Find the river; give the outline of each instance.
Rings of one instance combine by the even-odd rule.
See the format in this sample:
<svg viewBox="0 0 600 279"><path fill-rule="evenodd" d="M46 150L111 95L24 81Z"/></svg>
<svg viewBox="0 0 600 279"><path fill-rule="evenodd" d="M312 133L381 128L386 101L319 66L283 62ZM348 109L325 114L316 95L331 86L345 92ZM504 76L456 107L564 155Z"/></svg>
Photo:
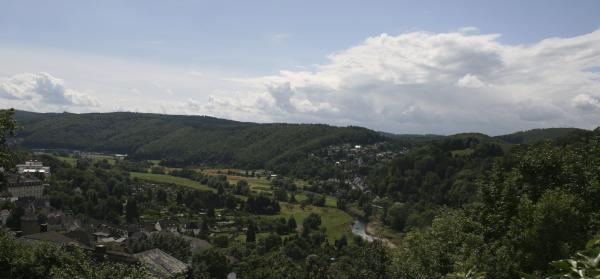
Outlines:
<svg viewBox="0 0 600 279"><path fill-rule="evenodd" d="M371 242L375 239L372 235L367 234L366 229L367 224L358 220L355 220L352 226L352 233L355 235L359 236L364 240L370 242Z"/></svg>

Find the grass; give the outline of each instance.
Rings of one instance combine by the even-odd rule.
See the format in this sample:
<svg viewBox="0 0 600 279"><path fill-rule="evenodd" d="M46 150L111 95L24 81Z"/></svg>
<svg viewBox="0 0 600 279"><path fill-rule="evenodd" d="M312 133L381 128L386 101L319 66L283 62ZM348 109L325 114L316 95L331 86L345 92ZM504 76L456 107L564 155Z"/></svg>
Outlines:
<svg viewBox="0 0 600 279"><path fill-rule="evenodd" d="M115 164L115 160L113 156L107 155L87 155L83 157L91 160L93 163L101 161L104 159L106 159L110 165L114 165ZM67 163L71 166L76 166L77 159L71 156L60 156L47 153L45 154L51 155L60 160Z"/></svg>
<svg viewBox="0 0 600 279"><path fill-rule="evenodd" d="M325 206L328 207L337 207L337 199L333 197L329 196L325 196ZM300 192L301 193L297 193L295 197L296 197L297 202L301 202L307 199L308 199L308 197L306 193Z"/></svg>
<svg viewBox="0 0 600 279"><path fill-rule="evenodd" d="M72 157L60 156L54 156L57 158L61 161L66 163L73 167L76 165L76 159Z"/></svg>
<svg viewBox="0 0 600 279"><path fill-rule="evenodd" d="M322 222L322 226L326 228L326 234L328 239L332 241L338 239L343 235L351 236L351 226L353 222L352 217L343 211L336 208L309 206L305 206L304 209L298 204L281 203L281 209L280 214L276 215L275 218L283 217L288 218L293 215L298 225L301 225L304 219L311 213L318 214L321 218Z"/></svg>
<svg viewBox="0 0 600 279"><path fill-rule="evenodd" d="M137 172L130 172L131 177L158 183L171 183L177 185L183 186L199 190L210 191L216 192L216 190L211 188L196 181L190 179L161 174L157 174Z"/></svg>
<svg viewBox="0 0 600 279"><path fill-rule="evenodd" d="M465 149L459 150L455 150L451 151L452 155L456 157L461 157L471 155L474 151L475 150L471 148L467 148Z"/></svg>
<svg viewBox="0 0 600 279"><path fill-rule="evenodd" d="M201 172L208 175L225 175L229 183L233 185L234 184L241 180L246 180L251 190L259 192L266 192L271 193L271 181L265 178L249 177L240 176L234 175L227 175L228 170L238 171L234 169L206 169Z"/></svg>

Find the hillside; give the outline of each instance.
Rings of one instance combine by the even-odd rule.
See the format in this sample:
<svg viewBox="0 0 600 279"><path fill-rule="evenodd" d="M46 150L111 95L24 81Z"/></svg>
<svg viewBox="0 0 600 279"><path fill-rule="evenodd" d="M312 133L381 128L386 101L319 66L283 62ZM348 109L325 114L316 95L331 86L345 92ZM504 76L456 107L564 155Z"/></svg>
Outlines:
<svg viewBox="0 0 600 279"><path fill-rule="evenodd" d="M578 131L583 131L582 129L572 128L547 128L543 129L535 129L524 131L520 131L515 133L504 135L499 136L495 137L505 141L516 144L530 144L545 140L548 140L560 138L566 136L571 133Z"/></svg>
<svg viewBox="0 0 600 279"><path fill-rule="evenodd" d="M306 153L331 144L347 143L366 144L383 140L382 136L375 132L364 128L354 127L337 127L313 124L262 124L233 121L204 116L186 116L123 112L78 114L66 113L37 113L18 111L16 117L21 129L16 136L20 144L30 148L62 148L79 150L124 153L136 158L145 159L161 159L172 165L195 164L218 164L238 167L261 168L296 161Z"/></svg>

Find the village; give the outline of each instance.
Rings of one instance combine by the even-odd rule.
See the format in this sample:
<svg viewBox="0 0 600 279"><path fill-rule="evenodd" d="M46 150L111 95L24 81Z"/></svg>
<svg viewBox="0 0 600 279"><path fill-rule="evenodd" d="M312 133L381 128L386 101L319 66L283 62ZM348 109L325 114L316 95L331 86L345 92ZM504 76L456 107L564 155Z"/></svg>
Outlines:
<svg viewBox="0 0 600 279"><path fill-rule="evenodd" d="M128 185L116 186L110 191L122 196L123 204L111 204L110 196L105 209L95 209L89 204L83 205L84 201L99 194L83 184L64 185L64 190L72 196L66 198L55 186L50 187L54 171L40 160L28 160L16 166L16 172L7 175L7 187L0 194L0 225L12 229L16 238L26 243L51 243L60 247L78 247L92 254L98 262L107 261L129 264L138 263L144 266L159 278L170 278L187 272L191 264L189 255L197 254L212 248L224 249L238 246L243 247L250 225L260 229L256 236L261 240L260 245L269 245L263 241L273 234L284 236L297 230L302 232L302 226L296 227L295 222L300 223L310 215L316 213L320 215L327 230L325 235L333 240L349 237L354 233L367 240L373 241L366 233L351 231L352 217L339 209L343 205L330 195L336 193L322 188L326 184L340 181L304 182L294 182L266 170L244 170L228 169L194 173L202 178L184 178L185 172L176 169L164 170L157 172L150 167L146 173L132 172ZM35 155L78 168L89 166L112 169L119 164L128 164L123 157L113 157L103 154L55 153L51 156L47 153L38 151ZM266 195L275 197L281 206L281 212L273 216L258 217L251 212L246 213L235 208L243 208L249 193L256 195ZM356 177L351 186L360 188L363 181ZM228 255L227 260L234 264L238 259ZM236 278L235 273L230 273L228 278Z"/></svg>
<svg viewBox="0 0 600 279"><path fill-rule="evenodd" d="M46 242L62 247L70 247L75 246L90 252L98 262L111 261L130 264L138 262L144 265L156 276L160 278L171 277L178 274L184 274L188 268L188 263L182 261L158 248L154 248L136 253L130 253L127 247L163 235L167 236L172 235L185 240L190 253L198 252L208 249L213 246L205 240L195 237L200 234L201 229L198 225L182 224L169 219L160 219L154 222L144 222L129 224L116 225L87 218L84 220L66 212L52 207L47 194L48 182L52 174L50 168L39 161L27 161L22 164L16 165L17 173L9 175L7 188L0 195L0 202L4 202L3 208L0 212L0 225L5 227L17 224L20 230L14 231L15 236L21 241L34 244L41 242Z"/></svg>

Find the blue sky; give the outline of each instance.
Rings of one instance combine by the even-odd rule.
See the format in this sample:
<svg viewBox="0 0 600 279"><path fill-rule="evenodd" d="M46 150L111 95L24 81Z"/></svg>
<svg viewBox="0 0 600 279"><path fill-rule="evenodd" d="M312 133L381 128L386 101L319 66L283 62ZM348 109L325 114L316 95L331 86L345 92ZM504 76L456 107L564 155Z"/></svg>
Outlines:
<svg viewBox="0 0 600 279"><path fill-rule="evenodd" d="M39 111L106 111L121 110L212 115L250 121L322 122L338 125L360 125L393 132L417 132L450 133L471 130L498 133L530 128L562 125L592 128L598 125L600 105L596 71L584 70L598 66L596 31L600 28L600 1L197 1L0 1L0 104ZM559 91L541 88L545 78L564 75L532 76L510 85L507 71L521 72L534 70L530 65L517 65L514 58L524 56L532 63L541 59L534 50L571 46L570 41L581 44L567 51L592 50L587 56L564 62L564 53L557 52L551 57L562 63L572 63L579 76L555 86ZM472 99L443 103L438 102L452 95L466 93L447 86L459 84L459 88L486 90L478 95L486 106L500 110L496 116L477 122L467 115L459 115L460 110L470 110L475 114L480 112ZM445 60L427 60L432 56L471 48L486 48L485 54L459 52L461 61L477 58L480 64L457 70ZM404 67L409 61L415 68L425 64L444 70L434 75L404 77L423 69ZM419 42L428 41L432 43L419 46L431 52L419 53L403 46L412 39ZM346 78L350 81L362 81L356 87L348 88L336 83ZM502 106L523 106L525 112L506 112ZM520 120L512 126L506 125L507 115L517 115ZM513 94L517 91L523 93L511 99L498 99L493 96ZM572 90L567 84L575 84L579 91L567 95L560 90ZM360 108L374 113L356 116L352 112ZM398 40L376 41L383 33ZM542 43L552 38L563 38L555 45ZM357 96L364 99L364 106L353 103ZM368 61L382 59L382 64L374 66ZM454 34L452 38L445 38L444 34Z"/></svg>

